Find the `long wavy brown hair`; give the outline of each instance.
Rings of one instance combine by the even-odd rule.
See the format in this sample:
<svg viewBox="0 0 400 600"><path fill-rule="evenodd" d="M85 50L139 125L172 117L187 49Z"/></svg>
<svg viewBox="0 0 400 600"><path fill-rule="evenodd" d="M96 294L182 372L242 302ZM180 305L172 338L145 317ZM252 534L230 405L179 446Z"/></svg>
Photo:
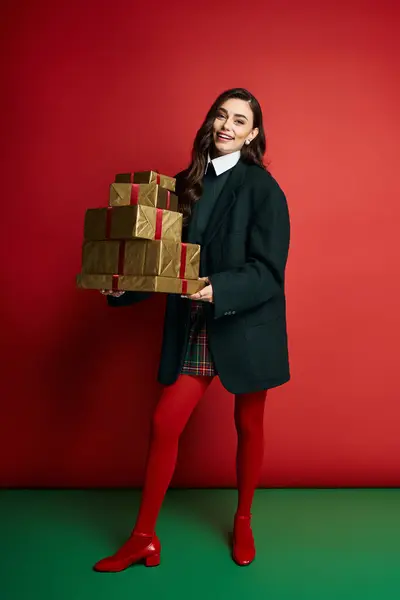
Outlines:
<svg viewBox="0 0 400 600"><path fill-rule="evenodd" d="M184 224L188 223L194 204L201 198L203 187L202 182L208 158L208 154L212 154L213 146L213 125L219 109L227 100L234 98L246 101L252 110L254 120L253 127L259 129L258 136L248 145L244 145L241 150L241 160L249 164L255 164L265 169L263 159L266 149L266 138L264 129L262 112L259 102L249 91L243 88L232 88L219 95L209 110L203 123L197 133L193 145L191 161L186 173L179 198L180 209L184 216Z"/></svg>

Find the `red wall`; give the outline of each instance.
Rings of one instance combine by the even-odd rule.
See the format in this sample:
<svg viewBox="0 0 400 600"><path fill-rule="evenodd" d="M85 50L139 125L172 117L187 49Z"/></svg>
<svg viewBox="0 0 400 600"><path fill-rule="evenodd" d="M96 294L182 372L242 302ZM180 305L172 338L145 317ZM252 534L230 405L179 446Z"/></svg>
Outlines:
<svg viewBox="0 0 400 600"><path fill-rule="evenodd" d="M331 486L396 485L400 484L400 396L397 378L399 353L399 200L398 153L400 96L398 73L399 41L399 11L393 2L318 2L274 1L189 3L184 7L176 0L158 5L128 1L47 3L14 1L2 4L2 57L5 62L2 91L2 247L2 408L0 424L0 484L4 486L122 486L141 485L151 413L161 390L156 381L164 302L161 296L129 310L108 310L101 294L75 290L74 278L79 269L84 209L107 203L108 185L119 170L157 168L169 175L186 166L193 136L214 97L228 86L247 86L262 102L267 124L271 170L287 193L292 218L292 242L287 274L288 319L292 382L270 393L265 421L266 452L262 484L270 486ZM233 485L235 436L232 417L233 398L216 382L198 409L184 436L174 485Z"/></svg>

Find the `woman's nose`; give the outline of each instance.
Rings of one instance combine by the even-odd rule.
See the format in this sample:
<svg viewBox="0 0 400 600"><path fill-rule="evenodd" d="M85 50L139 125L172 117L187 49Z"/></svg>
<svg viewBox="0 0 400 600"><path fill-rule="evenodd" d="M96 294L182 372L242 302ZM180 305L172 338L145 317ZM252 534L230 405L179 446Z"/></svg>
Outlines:
<svg viewBox="0 0 400 600"><path fill-rule="evenodd" d="M232 122L228 119L226 119L223 125L223 129L228 131L232 129Z"/></svg>

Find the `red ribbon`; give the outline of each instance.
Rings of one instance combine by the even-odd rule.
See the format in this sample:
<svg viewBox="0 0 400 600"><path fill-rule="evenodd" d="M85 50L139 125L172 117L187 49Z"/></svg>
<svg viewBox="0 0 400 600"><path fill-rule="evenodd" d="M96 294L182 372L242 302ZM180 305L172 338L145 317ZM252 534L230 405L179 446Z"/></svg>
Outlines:
<svg viewBox="0 0 400 600"><path fill-rule="evenodd" d="M184 279L185 275L186 266L187 254L187 245L186 243L182 243L181 247L181 251L180 266L179 278Z"/></svg>
<svg viewBox="0 0 400 600"><path fill-rule="evenodd" d="M181 248L181 253L179 278L182 280L182 288L181 292L183 295L187 295L188 283L186 279L184 279L186 267L187 253L187 245L186 243L182 243Z"/></svg>
<svg viewBox="0 0 400 600"><path fill-rule="evenodd" d="M155 235L154 239L159 240L162 238L162 228L163 224L162 222L163 214L163 210L161 209L156 209L156 224Z"/></svg>
<svg viewBox="0 0 400 600"><path fill-rule="evenodd" d="M118 291L119 289L119 284L118 286L119 279L119 275L113 275L112 278L112 291Z"/></svg>
<svg viewBox="0 0 400 600"><path fill-rule="evenodd" d="M132 182L131 187L131 191L130 204L132 205L136 205L138 204L139 192L139 184L133 184Z"/></svg>

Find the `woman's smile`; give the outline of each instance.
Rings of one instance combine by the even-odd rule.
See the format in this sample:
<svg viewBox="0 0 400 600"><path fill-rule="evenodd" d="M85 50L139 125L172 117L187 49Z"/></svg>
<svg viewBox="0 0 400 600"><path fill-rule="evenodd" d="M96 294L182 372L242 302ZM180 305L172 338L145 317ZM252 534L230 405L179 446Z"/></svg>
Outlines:
<svg viewBox="0 0 400 600"><path fill-rule="evenodd" d="M217 135L217 138L222 142L228 142L233 140L235 138L223 132L219 132Z"/></svg>

